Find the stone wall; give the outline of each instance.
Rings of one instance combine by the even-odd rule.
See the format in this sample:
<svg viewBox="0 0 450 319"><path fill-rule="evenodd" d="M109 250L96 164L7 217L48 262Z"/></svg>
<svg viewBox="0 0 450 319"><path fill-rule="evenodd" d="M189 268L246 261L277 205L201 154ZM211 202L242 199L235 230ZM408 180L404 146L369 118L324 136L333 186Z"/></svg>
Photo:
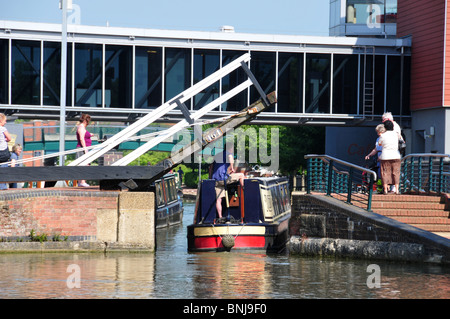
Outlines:
<svg viewBox="0 0 450 319"><path fill-rule="evenodd" d="M30 240L30 236L32 229L36 236L46 235L48 242L59 237L59 240L105 243L111 247L134 247L143 248L153 251L155 248L154 193L140 192L126 192L85 190L21 189L19 190L11 190L0 193L0 241L4 243L9 242L25 242Z"/></svg>
<svg viewBox="0 0 450 319"><path fill-rule="evenodd" d="M395 260L422 261L445 263L450 263L450 240L431 233L377 214L362 209L348 204L328 196L318 195L310 195L295 191L292 196L292 215L289 227L291 238L289 245L292 253L311 255L322 255L358 258L369 258Z"/></svg>

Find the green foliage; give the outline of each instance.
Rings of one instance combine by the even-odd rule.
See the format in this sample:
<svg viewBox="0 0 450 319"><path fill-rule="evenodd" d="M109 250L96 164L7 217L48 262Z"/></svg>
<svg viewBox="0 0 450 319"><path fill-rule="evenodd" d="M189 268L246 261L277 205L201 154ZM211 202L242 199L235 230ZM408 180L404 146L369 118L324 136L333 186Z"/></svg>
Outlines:
<svg viewBox="0 0 450 319"><path fill-rule="evenodd" d="M306 165L305 155L310 154L323 154L325 151L325 127L297 126L285 126L263 125L244 125L235 130L235 134L240 129L244 130L245 134L245 160L253 165L257 164L264 166L265 162L261 162L260 153L251 151L257 149L259 150L260 144L260 139L264 137L262 133L264 128L267 133L266 142L267 140L267 156L272 156L271 151L278 147L279 157L279 171L283 174L302 174ZM278 141L279 145L272 145L272 133L277 131L271 129L278 129ZM237 140L235 140L235 148L239 147ZM242 141L242 134L239 133L241 141ZM277 142L275 138L273 142ZM255 153L258 153L256 158Z"/></svg>
<svg viewBox="0 0 450 319"><path fill-rule="evenodd" d="M171 153L167 152L149 151L130 163L129 166L145 166L149 164L152 165L156 165L156 164L170 156L170 154ZM124 151L124 156L125 156L131 152L132 151Z"/></svg>
<svg viewBox="0 0 450 319"><path fill-rule="evenodd" d="M184 182L186 186L186 187L193 188L197 188L198 184L198 171L199 170L195 171L196 170L185 173L185 177ZM202 180L207 179L209 178L209 174L204 172L204 170L202 170L202 174L201 176Z"/></svg>
<svg viewBox="0 0 450 319"><path fill-rule="evenodd" d="M30 241L35 242L42 242L40 243L47 241L47 235L44 233L37 235L34 230L33 228L30 232L30 236L29 234Z"/></svg>
<svg viewBox="0 0 450 319"><path fill-rule="evenodd" d="M280 145L280 170L285 173L303 173L304 167L306 167L306 161L303 157L308 154L324 154L325 150L325 127L299 126L280 126L280 139L279 137Z"/></svg>

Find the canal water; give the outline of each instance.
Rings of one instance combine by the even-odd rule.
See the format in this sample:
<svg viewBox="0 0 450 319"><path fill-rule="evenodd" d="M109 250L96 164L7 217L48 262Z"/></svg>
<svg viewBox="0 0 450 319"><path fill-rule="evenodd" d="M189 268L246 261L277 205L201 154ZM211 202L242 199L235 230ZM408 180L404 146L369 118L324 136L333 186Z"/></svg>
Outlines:
<svg viewBox="0 0 450 319"><path fill-rule="evenodd" d="M216 253L187 253L186 226L192 222L194 203L185 202L184 224L157 231L157 253L102 253L4 254L0 254L0 299L32 298L109 299L115 298L202 299L213 299L236 298L240 299L349 298L356 299L401 298L433 298L448 299L450 295L450 268L437 265L412 264L295 256L286 254L272 255L261 253L228 252Z"/></svg>

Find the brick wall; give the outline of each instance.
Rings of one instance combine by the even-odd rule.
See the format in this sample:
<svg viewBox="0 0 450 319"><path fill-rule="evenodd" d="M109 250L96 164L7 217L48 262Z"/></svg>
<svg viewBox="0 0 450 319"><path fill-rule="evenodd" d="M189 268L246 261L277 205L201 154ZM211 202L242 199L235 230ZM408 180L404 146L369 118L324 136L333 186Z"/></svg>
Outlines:
<svg viewBox="0 0 450 319"><path fill-rule="evenodd" d="M67 236L73 240L96 240L97 236L97 214L106 210L117 212L118 206L118 192L82 191L35 189L25 190L11 191L0 195L0 238L7 239L20 238L29 236L32 229L39 235L45 233L48 237L56 235Z"/></svg>

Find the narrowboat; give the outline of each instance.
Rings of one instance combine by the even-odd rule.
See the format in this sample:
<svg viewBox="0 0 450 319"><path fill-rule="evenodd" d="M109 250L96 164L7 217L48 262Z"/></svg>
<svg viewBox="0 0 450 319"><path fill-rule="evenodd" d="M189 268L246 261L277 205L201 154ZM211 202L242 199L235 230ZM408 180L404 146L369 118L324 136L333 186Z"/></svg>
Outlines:
<svg viewBox="0 0 450 319"><path fill-rule="evenodd" d="M244 179L244 186L242 190L239 183L226 185L226 197L222 201L222 220L217 219L215 187L215 180L203 180L199 186L193 224L187 227L188 252L248 250L262 250L268 252L280 252L284 250L288 239L288 225L291 214L290 196L288 179L284 177L253 177Z"/></svg>
<svg viewBox="0 0 450 319"><path fill-rule="evenodd" d="M181 223L184 209L183 207L181 190L178 189L176 180L177 176L176 174L165 174L162 178L155 181L153 186L155 194L156 228L162 228Z"/></svg>

